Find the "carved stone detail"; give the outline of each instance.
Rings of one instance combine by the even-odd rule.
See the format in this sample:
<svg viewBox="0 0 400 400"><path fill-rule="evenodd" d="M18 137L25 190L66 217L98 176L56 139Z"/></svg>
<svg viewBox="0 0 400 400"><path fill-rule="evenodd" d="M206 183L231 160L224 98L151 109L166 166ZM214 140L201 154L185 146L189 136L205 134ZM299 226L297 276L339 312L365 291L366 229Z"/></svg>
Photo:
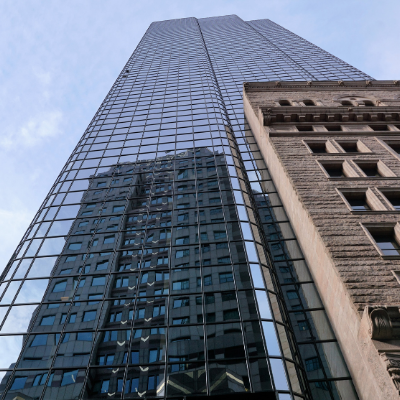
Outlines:
<svg viewBox="0 0 400 400"><path fill-rule="evenodd" d="M382 360L385 365L388 372L393 382L393 383L398 391L400 390L400 354L392 353L383 353L380 355Z"/></svg>
<svg viewBox="0 0 400 400"><path fill-rule="evenodd" d="M364 309L368 316L368 320L369 326L368 332L371 338L375 340L390 340L400 338L400 314L399 307L381 306L377 306L373 307L369 306Z"/></svg>

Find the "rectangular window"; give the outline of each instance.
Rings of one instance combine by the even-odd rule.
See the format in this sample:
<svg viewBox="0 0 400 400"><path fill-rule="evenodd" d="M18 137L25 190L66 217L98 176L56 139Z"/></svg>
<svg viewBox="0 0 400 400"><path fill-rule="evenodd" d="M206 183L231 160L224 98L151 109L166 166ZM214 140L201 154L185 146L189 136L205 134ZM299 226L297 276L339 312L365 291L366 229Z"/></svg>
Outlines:
<svg viewBox="0 0 400 400"><path fill-rule="evenodd" d="M96 316L96 311L86 311L85 313L84 311L83 320L81 321L86 322L95 320Z"/></svg>
<svg viewBox="0 0 400 400"><path fill-rule="evenodd" d="M367 200L366 192L364 191L362 192L342 192L343 196L344 196L351 207L353 211L367 211L371 210L371 208L368 203Z"/></svg>
<svg viewBox="0 0 400 400"><path fill-rule="evenodd" d="M180 280L182 281L177 281L173 282L173 290L184 290L189 289L189 280Z"/></svg>
<svg viewBox="0 0 400 400"><path fill-rule="evenodd" d="M189 306L189 298L185 297L187 298L184 298L174 299L173 306L173 308L178 308L182 307Z"/></svg>
<svg viewBox="0 0 400 400"><path fill-rule="evenodd" d="M383 227L367 227L367 228L374 240L376 244L379 248L384 256L400 256L400 250L399 239L396 234L394 227L381 226Z"/></svg>
<svg viewBox="0 0 400 400"><path fill-rule="evenodd" d="M312 357L314 358L309 358L305 360L305 363L306 371L309 372L317 370L321 368L320 362L318 358L316 357Z"/></svg>
<svg viewBox="0 0 400 400"><path fill-rule="evenodd" d="M228 272L226 273L220 273L219 276L219 280L220 284L231 282L233 282L233 277L232 273Z"/></svg>
<svg viewBox="0 0 400 400"><path fill-rule="evenodd" d="M387 191L389 190L381 190L381 191L389 202L390 202L392 206L395 210L400 211L400 191L393 190Z"/></svg>
<svg viewBox="0 0 400 400"><path fill-rule="evenodd" d="M93 277L92 281L92 285L91 286L105 286L106 276L100 276L98 277Z"/></svg>
<svg viewBox="0 0 400 400"><path fill-rule="evenodd" d="M55 320L55 315L51 315L53 316L46 316L42 317L40 325L42 325L49 326L54 324Z"/></svg>
<svg viewBox="0 0 400 400"><path fill-rule="evenodd" d="M104 262L97 263L96 267L96 271L100 270L104 270L108 268L108 261L104 261Z"/></svg>
<svg viewBox="0 0 400 400"><path fill-rule="evenodd" d="M111 235L113 236L106 236L104 239L104 244L107 244L114 243L115 239L115 235Z"/></svg>
<svg viewBox="0 0 400 400"><path fill-rule="evenodd" d="M72 371L64 372L62 378L61 382L61 386L64 386L77 383L76 382L76 380L79 370L76 370Z"/></svg>

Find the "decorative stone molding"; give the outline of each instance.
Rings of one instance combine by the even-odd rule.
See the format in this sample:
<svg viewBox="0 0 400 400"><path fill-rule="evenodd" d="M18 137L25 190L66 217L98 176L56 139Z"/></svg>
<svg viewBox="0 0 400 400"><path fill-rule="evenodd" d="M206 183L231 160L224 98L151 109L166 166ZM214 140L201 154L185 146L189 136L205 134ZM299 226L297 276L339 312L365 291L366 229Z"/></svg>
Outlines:
<svg viewBox="0 0 400 400"><path fill-rule="evenodd" d="M375 340L385 340L400 339L400 314L399 307L382 305L383 306L369 306L365 307L364 314L368 319L368 332L371 338ZM400 363L400 357L399 360Z"/></svg>
<svg viewBox="0 0 400 400"><path fill-rule="evenodd" d="M393 383L397 390L400 394L400 354L392 353L382 353L380 356L391 378Z"/></svg>

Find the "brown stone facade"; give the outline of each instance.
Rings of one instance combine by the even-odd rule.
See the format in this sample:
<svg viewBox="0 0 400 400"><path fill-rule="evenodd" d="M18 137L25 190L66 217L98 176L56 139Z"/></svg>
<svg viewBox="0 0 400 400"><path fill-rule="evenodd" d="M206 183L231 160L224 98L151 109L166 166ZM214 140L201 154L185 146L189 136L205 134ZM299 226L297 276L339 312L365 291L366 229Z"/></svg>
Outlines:
<svg viewBox="0 0 400 400"><path fill-rule="evenodd" d="M400 83L396 81L368 81L340 82L276 82L244 84L244 107L247 120L270 172L303 251L344 355L361 400L378 400L399 399L400 379L400 133Z"/></svg>

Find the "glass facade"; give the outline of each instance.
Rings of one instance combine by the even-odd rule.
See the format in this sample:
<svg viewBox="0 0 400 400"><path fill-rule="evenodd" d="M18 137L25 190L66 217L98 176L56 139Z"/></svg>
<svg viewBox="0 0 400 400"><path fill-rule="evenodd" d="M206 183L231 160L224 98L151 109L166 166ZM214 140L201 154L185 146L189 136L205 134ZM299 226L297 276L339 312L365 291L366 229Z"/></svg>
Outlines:
<svg viewBox="0 0 400 400"><path fill-rule="evenodd" d="M158 398L179 399L205 396L213 398L314 399L356 399L351 378L300 249L250 129L243 117L242 82L276 80L352 80L372 78L268 20L245 22L236 16L199 19L191 18L152 23L90 123L4 271L0 291L0 390L0 399L59 399Z"/></svg>

